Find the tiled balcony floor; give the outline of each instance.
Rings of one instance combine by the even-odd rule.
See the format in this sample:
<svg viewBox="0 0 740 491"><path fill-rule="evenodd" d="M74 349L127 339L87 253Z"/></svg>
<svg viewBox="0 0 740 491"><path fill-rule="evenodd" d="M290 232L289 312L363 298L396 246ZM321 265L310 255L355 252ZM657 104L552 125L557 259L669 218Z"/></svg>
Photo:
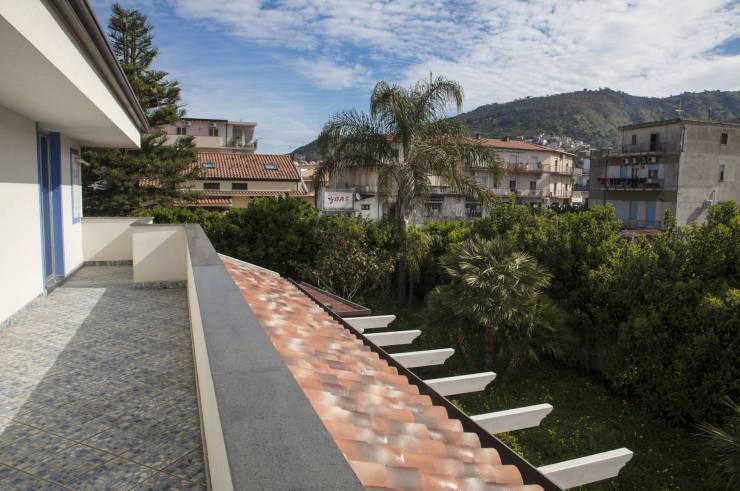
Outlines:
<svg viewBox="0 0 740 491"><path fill-rule="evenodd" d="M0 489L204 489L206 485L194 376L185 289L134 289L131 285L131 266L97 266L83 268L47 297L39 300L12 325L0 330Z"/></svg>

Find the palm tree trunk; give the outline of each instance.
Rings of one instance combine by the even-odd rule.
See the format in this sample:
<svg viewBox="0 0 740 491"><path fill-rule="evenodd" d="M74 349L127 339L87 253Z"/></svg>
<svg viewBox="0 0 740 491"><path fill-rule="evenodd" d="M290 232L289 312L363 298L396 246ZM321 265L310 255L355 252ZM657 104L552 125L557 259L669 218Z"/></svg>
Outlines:
<svg viewBox="0 0 740 491"><path fill-rule="evenodd" d="M398 263L398 300L399 304L402 304L405 298L407 287L407 271L405 254L406 228L405 216L406 210L406 205L399 197L397 204L397 214L399 238L399 251L400 251Z"/></svg>
<svg viewBox="0 0 740 491"><path fill-rule="evenodd" d="M494 331L491 326L484 326L484 364L486 370L493 370L494 366L495 358L495 340Z"/></svg>
<svg viewBox="0 0 740 491"><path fill-rule="evenodd" d="M468 368L472 370L476 368L476 365L470 345L469 339L465 330L465 325L463 321L459 320L456 325L457 331L458 345L468 366Z"/></svg>

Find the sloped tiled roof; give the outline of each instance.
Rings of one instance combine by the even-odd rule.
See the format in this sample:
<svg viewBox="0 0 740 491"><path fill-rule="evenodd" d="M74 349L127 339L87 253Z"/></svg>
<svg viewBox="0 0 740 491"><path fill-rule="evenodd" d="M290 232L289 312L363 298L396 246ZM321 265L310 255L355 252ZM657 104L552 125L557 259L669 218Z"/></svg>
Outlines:
<svg viewBox="0 0 740 491"><path fill-rule="evenodd" d="M303 196L307 194L304 189L285 191L287 190L227 190L229 189L221 190L212 189L214 190L195 190L201 192L207 195L230 196L247 196L251 197L270 196Z"/></svg>
<svg viewBox="0 0 740 491"><path fill-rule="evenodd" d="M214 197L210 197L199 199L192 201L177 201L175 206L181 206L214 207L232 207L232 201L230 197L216 196Z"/></svg>
<svg viewBox="0 0 740 491"><path fill-rule="evenodd" d="M197 152L197 163L202 169L200 179L262 180L300 181L300 176L294 164L290 155L279 155L211 152ZM213 168L205 167L206 162L214 164ZM272 170L268 169L269 164L274 164L276 168Z"/></svg>
<svg viewBox="0 0 740 491"><path fill-rule="evenodd" d="M489 138L480 138L474 140L475 142L485 146L501 149L535 151L546 152L558 154L566 154L571 155L571 154L563 150L556 149L541 145L518 140L505 140Z"/></svg>
<svg viewBox="0 0 740 491"><path fill-rule="evenodd" d="M464 431L460 420L449 418L445 408L434 404L429 396L420 394L419 388L402 375L289 281L244 263L224 258L224 264L319 417L361 482L367 489L406 490L438 489L455 490L542 490L538 485L522 485L522 474L517 466L502 464L500 454L494 448L482 448L478 435Z"/></svg>

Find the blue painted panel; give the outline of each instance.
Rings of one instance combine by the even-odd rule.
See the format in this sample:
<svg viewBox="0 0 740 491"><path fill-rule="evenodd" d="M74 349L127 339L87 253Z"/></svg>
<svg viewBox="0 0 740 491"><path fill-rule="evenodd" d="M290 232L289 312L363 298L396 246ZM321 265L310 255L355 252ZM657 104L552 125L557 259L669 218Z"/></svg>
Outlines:
<svg viewBox="0 0 740 491"><path fill-rule="evenodd" d="M50 149L51 178L52 200L52 238L54 253L54 274L59 277L63 277L65 272L64 259L63 222L62 199L62 176L61 153L61 138L59 133L50 133L49 137Z"/></svg>
<svg viewBox="0 0 740 491"><path fill-rule="evenodd" d="M637 220L638 210L638 202L636 201L630 201L629 204L629 218L632 222Z"/></svg>
<svg viewBox="0 0 740 491"><path fill-rule="evenodd" d="M50 194L51 185L49 171L49 163L48 140L47 136L39 136L38 141L38 159L39 175L40 197L41 227L43 246L43 267L44 281L53 274L52 236Z"/></svg>
<svg viewBox="0 0 740 491"><path fill-rule="evenodd" d="M621 166L620 167L620 178L628 178L629 176L629 170L628 166L623 165Z"/></svg>
<svg viewBox="0 0 740 491"><path fill-rule="evenodd" d="M656 220L656 208L657 202L646 202L646 222L647 226L653 227L657 224L655 222Z"/></svg>

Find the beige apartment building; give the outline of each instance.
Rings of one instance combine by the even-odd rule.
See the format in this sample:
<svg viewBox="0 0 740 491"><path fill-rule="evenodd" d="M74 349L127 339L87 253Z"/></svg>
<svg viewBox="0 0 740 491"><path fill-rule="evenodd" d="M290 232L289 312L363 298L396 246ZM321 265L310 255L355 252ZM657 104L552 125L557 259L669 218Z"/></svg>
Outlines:
<svg viewBox="0 0 740 491"><path fill-rule="evenodd" d="M740 124L680 119L672 119L625 126L621 128L621 145L617 148L592 151L590 205L612 205L627 228L663 228L665 212L671 210L679 226L704 222L709 207L713 204L740 199L740 182L736 173L740 162Z"/></svg>
<svg viewBox="0 0 740 491"><path fill-rule="evenodd" d="M466 170L494 194L506 199L514 199L517 203L549 206L553 204L566 205L573 201L573 174L580 170L575 168L575 155L563 151L522 141L507 139L489 139L477 138L478 143L495 148L505 168L505 174L497 179L492 171L483 167L472 167ZM353 207L341 211L345 212L352 211L357 215L372 219L379 219L390 210L392 198L379 195L376 171L354 168L331 177L325 193L345 193L352 198ZM430 192L424 204L411 215L411 223L424 223L436 220L461 219L481 217L486 213L481 204L454 193L442 176L429 176ZM316 201L322 209L322 196Z"/></svg>
<svg viewBox="0 0 740 491"><path fill-rule="evenodd" d="M253 122L230 121L221 119L182 118L179 122L165 125L161 128L166 132L168 143L174 143L178 137L193 136L196 147L200 150L236 153L254 153L256 149L256 142L254 138L254 133L257 123Z"/></svg>

